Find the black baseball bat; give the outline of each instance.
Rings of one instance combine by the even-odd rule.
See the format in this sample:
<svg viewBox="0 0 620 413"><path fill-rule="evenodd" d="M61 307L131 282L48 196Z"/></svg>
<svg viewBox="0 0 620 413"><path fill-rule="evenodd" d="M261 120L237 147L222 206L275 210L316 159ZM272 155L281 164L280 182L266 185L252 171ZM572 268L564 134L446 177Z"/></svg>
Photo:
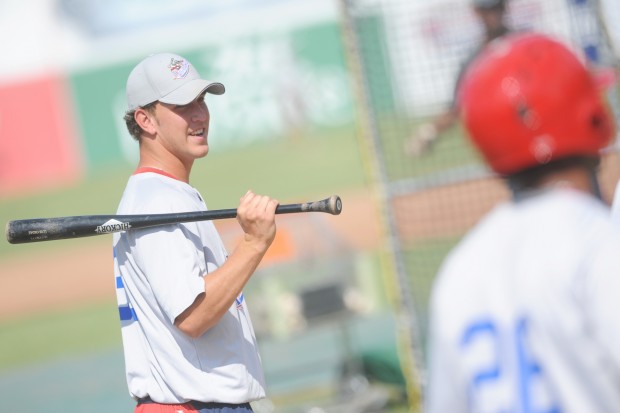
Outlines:
<svg viewBox="0 0 620 413"><path fill-rule="evenodd" d="M12 244L27 243L85 237L177 223L234 218L237 214L237 209L222 209L218 210L179 213L134 215L94 215L16 220L9 221L6 226L6 238ZM276 209L276 214L281 214L307 212L323 212L338 215L342 209L342 203L340 197L334 195L328 198L318 201L302 203L279 205Z"/></svg>

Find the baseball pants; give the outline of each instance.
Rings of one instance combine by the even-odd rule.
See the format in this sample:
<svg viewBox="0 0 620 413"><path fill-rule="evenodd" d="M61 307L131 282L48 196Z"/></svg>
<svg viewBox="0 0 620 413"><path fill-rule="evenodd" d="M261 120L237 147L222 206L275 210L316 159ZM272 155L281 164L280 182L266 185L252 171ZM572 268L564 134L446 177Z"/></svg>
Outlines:
<svg viewBox="0 0 620 413"><path fill-rule="evenodd" d="M133 413L252 413L253 411L249 403L239 404L231 404L211 402L207 403L194 401L181 404L162 404L149 401L140 401Z"/></svg>

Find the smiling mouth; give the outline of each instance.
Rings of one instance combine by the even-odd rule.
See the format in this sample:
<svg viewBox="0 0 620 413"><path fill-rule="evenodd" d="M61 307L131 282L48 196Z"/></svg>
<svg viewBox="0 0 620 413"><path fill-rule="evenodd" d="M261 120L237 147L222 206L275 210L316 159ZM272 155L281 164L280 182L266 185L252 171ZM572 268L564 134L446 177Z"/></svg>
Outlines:
<svg viewBox="0 0 620 413"><path fill-rule="evenodd" d="M204 136L204 129L201 129L194 131L189 134L191 136Z"/></svg>

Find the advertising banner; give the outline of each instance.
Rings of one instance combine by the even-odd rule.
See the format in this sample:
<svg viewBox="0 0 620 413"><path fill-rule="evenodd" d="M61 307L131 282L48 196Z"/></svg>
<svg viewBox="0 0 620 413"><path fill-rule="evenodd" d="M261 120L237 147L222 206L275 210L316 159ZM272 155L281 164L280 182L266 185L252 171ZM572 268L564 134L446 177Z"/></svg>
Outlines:
<svg viewBox="0 0 620 413"><path fill-rule="evenodd" d="M224 83L227 92L221 96L208 95L206 99L211 115L209 141L219 149L237 147L256 141L295 137L317 129L334 127L352 122L353 108L339 25L335 22L326 22L283 32L239 37L217 44L186 50L165 50L180 54L194 64L203 77ZM133 164L137 158L138 145L127 132L123 119L126 108L125 83L131 68L150 52L145 52L145 56L137 56L133 61L72 73L71 86L89 168L125 160Z"/></svg>
<svg viewBox="0 0 620 413"><path fill-rule="evenodd" d="M52 75L19 83L13 83L0 86L0 198L43 188L65 184L74 181L81 176L83 163L80 144L74 126L74 119L64 78Z"/></svg>

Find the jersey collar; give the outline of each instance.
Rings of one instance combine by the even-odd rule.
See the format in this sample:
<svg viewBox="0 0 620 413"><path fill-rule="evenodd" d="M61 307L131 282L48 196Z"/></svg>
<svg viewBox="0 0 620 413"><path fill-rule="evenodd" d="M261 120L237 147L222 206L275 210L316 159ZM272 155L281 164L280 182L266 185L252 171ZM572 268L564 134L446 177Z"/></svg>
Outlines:
<svg viewBox="0 0 620 413"><path fill-rule="evenodd" d="M153 167L143 166L144 167L139 167L134 171L133 175L137 175L137 174L150 172L159 174L173 179L178 180L176 177L161 169Z"/></svg>

